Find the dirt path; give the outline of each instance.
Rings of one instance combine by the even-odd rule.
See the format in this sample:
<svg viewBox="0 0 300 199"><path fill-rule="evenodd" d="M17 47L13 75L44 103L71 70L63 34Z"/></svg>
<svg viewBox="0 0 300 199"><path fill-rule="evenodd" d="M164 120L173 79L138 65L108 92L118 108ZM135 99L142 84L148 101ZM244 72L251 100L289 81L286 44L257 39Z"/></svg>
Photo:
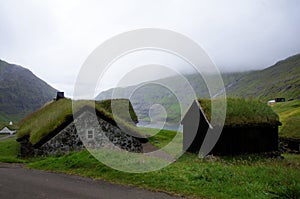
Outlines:
<svg viewBox="0 0 300 199"><path fill-rule="evenodd" d="M139 198L146 199L173 199L178 198L164 193L147 191L147 190L127 186L112 184L104 181L63 174L46 172L44 171L23 169L21 164L8 164L0 163L0 198L13 199L54 199L58 198L62 199L76 199L74 198L83 199L95 198L104 199L112 199L116 198L129 199Z"/></svg>
<svg viewBox="0 0 300 199"><path fill-rule="evenodd" d="M11 137L14 137L16 135L5 135L7 136L2 136L0 137L0 141L3 140L7 139Z"/></svg>

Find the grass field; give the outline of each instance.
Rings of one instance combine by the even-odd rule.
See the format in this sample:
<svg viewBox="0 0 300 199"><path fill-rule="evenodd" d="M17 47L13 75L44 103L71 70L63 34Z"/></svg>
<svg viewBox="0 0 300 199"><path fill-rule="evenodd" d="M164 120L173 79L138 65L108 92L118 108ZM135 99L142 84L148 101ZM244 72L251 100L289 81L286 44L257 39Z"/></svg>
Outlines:
<svg viewBox="0 0 300 199"><path fill-rule="evenodd" d="M149 137L149 142L158 148L162 148L164 147L170 142L174 139L177 134L177 132L176 131L166 130L161 130L150 128L139 127L138 130L139 128L140 133L152 137ZM178 143L181 141L182 137L182 136L177 136L180 137L178 141L177 140L178 145L181 145L181 143ZM179 135L181 134L182 135L181 132Z"/></svg>
<svg viewBox="0 0 300 199"><path fill-rule="evenodd" d="M185 154L172 164L162 169L157 171L139 174L129 173L119 171L112 169L95 159L88 151L84 150L80 152L73 152L62 156L21 160L17 156L19 152L19 145L13 137L5 140L0 141L0 161L5 162L27 162L26 168L37 169L73 174L100 179L116 183L130 185L157 191L162 191L187 197L200 198L300 198L300 156L293 154L285 154L283 159L268 159L253 155L249 156L223 157L212 157L204 159L200 158L195 154ZM167 143L175 137L177 132L164 130L159 132L155 129L151 129L141 128L140 130L149 135L155 135L149 140L155 145L160 148L164 147Z"/></svg>
<svg viewBox="0 0 300 199"><path fill-rule="evenodd" d="M20 146L18 142L16 142L16 137L14 136L4 140L0 140L0 162L6 162L13 163L26 162L18 157L20 148Z"/></svg>
<svg viewBox="0 0 300 199"><path fill-rule="evenodd" d="M153 172L141 174L135 174L117 171L110 168L99 162L91 155L86 150L78 153L73 153L60 157L50 157L27 165L28 168L40 169L79 175L100 179L122 184L132 185L157 191L165 191L169 193L191 197L203 198L300 198L300 180L299 157L295 155L289 155L283 160L265 159L254 156L248 156L232 158L233 157L210 159L201 159L192 154L186 154L174 163L163 169Z"/></svg>
<svg viewBox="0 0 300 199"><path fill-rule="evenodd" d="M279 136L281 137L295 139L300 141L300 100L292 100L294 101L290 101L282 103L277 103L274 105L272 107L275 112L279 114L282 125L279 129Z"/></svg>

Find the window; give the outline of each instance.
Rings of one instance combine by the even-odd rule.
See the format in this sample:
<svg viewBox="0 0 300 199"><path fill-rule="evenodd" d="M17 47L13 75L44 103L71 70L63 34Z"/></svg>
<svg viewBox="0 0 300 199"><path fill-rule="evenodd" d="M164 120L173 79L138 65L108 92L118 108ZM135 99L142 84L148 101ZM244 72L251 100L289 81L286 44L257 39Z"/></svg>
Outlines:
<svg viewBox="0 0 300 199"><path fill-rule="evenodd" d="M89 139L93 139L94 137L94 131L92 130L88 130L87 133L87 138Z"/></svg>

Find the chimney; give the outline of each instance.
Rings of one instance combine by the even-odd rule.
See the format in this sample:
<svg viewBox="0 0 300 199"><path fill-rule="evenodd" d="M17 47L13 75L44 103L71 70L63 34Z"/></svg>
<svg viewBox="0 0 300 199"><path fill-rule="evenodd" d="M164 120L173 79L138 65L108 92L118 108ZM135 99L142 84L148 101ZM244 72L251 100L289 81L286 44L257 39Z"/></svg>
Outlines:
<svg viewBox="0 0 300 199"><path fill-rule="evenodd" d="M64 96L64 92L57 92L56 101L60 99L66 98Z"/></svg>

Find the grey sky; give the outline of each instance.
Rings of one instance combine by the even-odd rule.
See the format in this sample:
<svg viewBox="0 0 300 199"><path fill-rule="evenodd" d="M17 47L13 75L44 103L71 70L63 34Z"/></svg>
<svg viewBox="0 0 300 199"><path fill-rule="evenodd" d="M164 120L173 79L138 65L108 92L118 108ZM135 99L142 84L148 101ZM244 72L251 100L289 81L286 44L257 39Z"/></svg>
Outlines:
<svg viewBox="0 0 300 199"><path fill-rule="evenodd" d="M19 64L29 69L35 74L59 90L64 90L68 96L72 95L74 82L82 64L87 57L96 47L109 38L122 32L145 27L169 29L184 34L200 44L211 58L222 71L237 71L264 68L273 64L279 60L300 52L300 1L294 0L236 0L222 1L212 0L208 1L191 0L187 1L171 0L154 0L148 1L142 0L78 1L74 0L66 1L51 0L47 1L31 0L24 1L4 0L0 2L0 58L11 63Z"/></svg>

